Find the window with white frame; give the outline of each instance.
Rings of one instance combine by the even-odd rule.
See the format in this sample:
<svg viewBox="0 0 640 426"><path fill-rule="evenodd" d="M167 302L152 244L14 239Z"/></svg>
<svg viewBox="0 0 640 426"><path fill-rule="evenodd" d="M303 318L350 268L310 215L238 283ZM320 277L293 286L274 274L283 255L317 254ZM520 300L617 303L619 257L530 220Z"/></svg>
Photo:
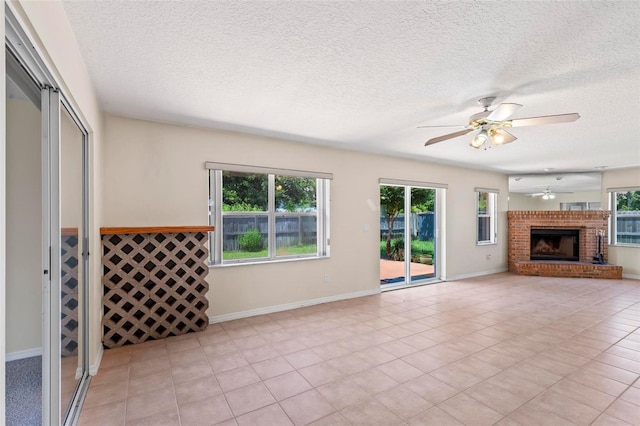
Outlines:
<svg viewBox="0 0 640 426"><path fill-rule="evenodd" d="M477 244L492 244L496 243L497 232L496 225L496 219L497 199L498 191L496 190L481 188L476 188L476 201L477 223Z"/></svg>
<svg viewBox="0 0 640 426"><path fill-rule="evenodd" d="M611 212L610 221L610 244L617 245L623 245L640 246L640 188L635 187L633 188L621 188L609 189L610 196L609 207Z"/></svg>
<svg viewBox="0 0 640 426"><path fill-rule="evenodd" d="M209 173L210 192L209 205L210 224L215 226L210 243L210 259L212 264L250 263L289 259L323 257L328 256L329 226L329 190L330 174L217 163L206 163Z"/></svg>

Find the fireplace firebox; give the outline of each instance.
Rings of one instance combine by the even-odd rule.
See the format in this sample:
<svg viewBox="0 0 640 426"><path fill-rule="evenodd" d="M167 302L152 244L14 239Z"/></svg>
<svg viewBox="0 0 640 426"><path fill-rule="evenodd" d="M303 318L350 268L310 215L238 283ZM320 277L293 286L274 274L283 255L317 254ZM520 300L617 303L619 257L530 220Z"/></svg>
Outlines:
<svg viewBox="0 0 640 426"><path fill-rule="evenodd" d="M569 261L579 261L579 242L580 232L576 229L537 229L531 228L531 232L530 239L531 243L530 248L530 260L546 260Z"/></svg>

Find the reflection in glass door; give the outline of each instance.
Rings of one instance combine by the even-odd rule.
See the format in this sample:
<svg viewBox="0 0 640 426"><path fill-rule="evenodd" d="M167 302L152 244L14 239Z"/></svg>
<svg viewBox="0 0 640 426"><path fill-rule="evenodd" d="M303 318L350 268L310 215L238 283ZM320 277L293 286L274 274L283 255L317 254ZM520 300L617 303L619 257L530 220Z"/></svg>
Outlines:
<svg viewBox="0 0 640 426"><path fill-rule="evenodd" d="M84 355L84 302L86 284L85 247L84 154L84 134L64 106L60 110L60 160L60 219L59 223L60 253L60 330L59 334L60 380L60 393L61 413L65 416L69 412L77 388L87 368Z"/></svg>
<svg viewBox="0 0 640 426"><path fill-rule="evenodd" d="M42 90L44 166L45 164L43 187L48 189L45 193L45 209L44 232L45 246L49 247L50 255L45 261L45 270L49 272L50 281L46 282L44 299L49 301L45 305L45 320L47 324L44 340L44 353L45 363L43 371L44 393L46 397L43 407L43 419L48 419L49 424L74 424L79 413L79 406L88 385L87 321L88 243L87 143L87 132L79 125L80 121L72 112L57 90L46 88Z"/></svg>
<svg viewBox="0 0 640 426"><path fill-rule="evenodd" d="M383 288L420 282L437 277L436 264L436 255L437 247L436 240L437 230L436 203L437 189L433 188L405 185L391 184L380 184L380 207L381 211L380 224L380 281Z"/></svg>

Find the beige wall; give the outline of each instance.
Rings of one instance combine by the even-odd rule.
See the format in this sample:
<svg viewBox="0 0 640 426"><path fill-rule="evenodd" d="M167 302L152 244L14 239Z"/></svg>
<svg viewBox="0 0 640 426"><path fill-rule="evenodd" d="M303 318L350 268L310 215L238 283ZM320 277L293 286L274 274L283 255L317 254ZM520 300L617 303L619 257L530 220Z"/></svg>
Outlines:
<svg viewBox="0 0 640 426"><path fill-rule="evenodd" d="M628 168L630 169L614 170L603 172L602 187L602 196L601 200L603 208L607 208L609 202L607 190L611 188L630 187L640 187L640 168ZM609 246L609 263L623 266L623 275L632 278L640 279L640 247Z"/></svg>
<svg viewBox="0 0 640 426"><path fill-rule="evenodd" d="M325 259L266 264L219 267L211 269L209 277L210 316L218 316L321 298L379 289L379 213L368 204L379 205L379 178L388 178L449 184L446 196L447 277L458 277L506 269L506 241L507 177L501 174L456 168L428 163L328 148L236 133L171 125L106 115L104 122L105 138L103 157L104 184L103 225L108 226L205 225L208 221L208 174L204 167L206 161L306 170L333 173L334 178L331 184L331 258ZM475 186L499 188L499 243L491 246L476 246ZM330 275L330 282L324 282L325 273ZM364 232L363 225L369 225L370 231Z"/></svg>
<svg viewBox="0 0 640 426"><path fill-rule="evenodd" d="M102 130L101 125L101 113L88 73L72 30L60 1L27 1L9 0L10 5L24 23L27 31L34 36L37 49L49 66L63 92L67 96L89 130L90 136L89 161L90 177L90 201L89 224L91 243L91 251L89 293L90 307L89 350L89 361L95 371L101 348L101 330L100 325L102 309L101 300L102 289L101 285L100 244L99 228L101 223L100 215L101 193L101 176L100 163Z"/></svg>
<svg viewBox="0 0 640 426"><path fill-rule="evenodd" d="M597 191L592 192L579 192L571 194L556 194L556 197L552 200L545 200L540 197L533 197L517 193L509 193L509 210L560 210L560 203L587 202L600 202L601 196L601 192ZM606 208L606 204L602 207Z"/></svg>
<svg viewBox="0 0 640 426"><path fill-rule="evenodd" d="M42 299L41 250L42 240L41 173L40 169L41 159L41 120L40 111L29 101L12 99L7 101L6 121L7 189L6 196L7 210L6 225L7 229L6 310L6 353L13 353L42 347Z"/></svg>

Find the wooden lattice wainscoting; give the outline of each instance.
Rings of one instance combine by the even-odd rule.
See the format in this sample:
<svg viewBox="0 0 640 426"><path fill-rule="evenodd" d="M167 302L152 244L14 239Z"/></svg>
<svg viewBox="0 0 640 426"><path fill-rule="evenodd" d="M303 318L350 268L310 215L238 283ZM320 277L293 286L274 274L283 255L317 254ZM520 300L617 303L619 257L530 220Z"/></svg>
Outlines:
<svg viewBox="0 0 640 426"><path fill-rule="evenodd" d="M105 347L112 348L194 331L204 330L208 326L207 301L208 284L205 279L208 274L208 233L214 227L163 227L159 228L102 228L103 300L103 342Z"/></svg>

